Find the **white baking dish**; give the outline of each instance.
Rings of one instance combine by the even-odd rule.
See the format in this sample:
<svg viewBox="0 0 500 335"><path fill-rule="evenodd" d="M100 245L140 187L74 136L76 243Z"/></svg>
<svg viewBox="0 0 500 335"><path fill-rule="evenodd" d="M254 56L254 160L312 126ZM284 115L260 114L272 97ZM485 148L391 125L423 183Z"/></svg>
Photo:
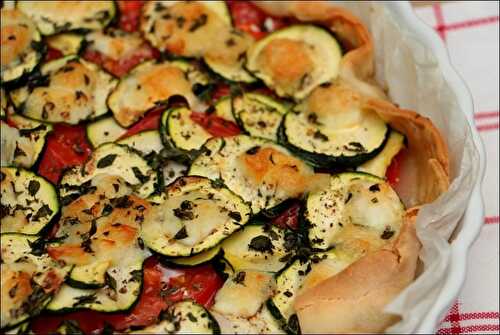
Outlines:
<svg viewBox="0 0 500 335"><path fill-rule="evenodd" d="M445 46L435 31L416 16L409 2L405 1L367 2L359 3L331 1L335 5L339 5L350 10L362 20L369 29L373 30L376 62L376 78L382 85L388 88L392 101L404 108L408 108L430 117L439 128L451 120L456 120L457 114L466 119L457 121L465 124L463 135L472 147L475 162L471 163L469 185L464 191L472 193L463 202L464 214L450 239L447 267L437 287L427 289L426 294L432 297L427 303L413 309L417 323L393 330L397 332L402 331L416 333L434 333L440 321L458 295L465 279L467 255L469 248L476 238L484 221L484 216L480 185L484 173L485 161L484 147L474 124L474 112L471 94L463 80L452 66ZM409 45L412 53L408 54L408 48L400 52L402 58L401 62L415 62L415 59L423 59L436 67L436 73L439 78L431 78L440 83L440 89L433 93L446 102L439 112L444 113L442 118L425 110L424 106L432 106L422 101L421 92L409 89L413 84L406 86L400 82L386 78L388 69L404 69L405 65L397 64L393 66L380 57L388 51L381 51L385 44L377 40L377 31L380 36L380 24L374 23L374 13L378 11L389 17L398 28L397 33L403 42ZM419 81L419 73L406 72L402 71L401 76L406 79ZM398 49L397 39L386 42L385 48ZM450 151L456 152L462 149L450 145ZM443 234L447 239L451 233L451 230ZM418 292L413 292L413 297L418 297ZM459 172L455 166L455 175ZM418 87L418 83L413 83ZM406 297L411 298L411 294Z"/></svg>

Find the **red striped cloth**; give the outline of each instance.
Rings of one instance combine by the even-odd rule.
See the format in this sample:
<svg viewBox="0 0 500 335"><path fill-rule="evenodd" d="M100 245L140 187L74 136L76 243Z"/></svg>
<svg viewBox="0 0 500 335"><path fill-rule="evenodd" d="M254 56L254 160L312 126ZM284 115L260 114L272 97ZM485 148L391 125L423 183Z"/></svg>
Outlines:
<svg viewBox="0 0 500 335"><path fill-rule="evenodd" d="M453 64L466 81L473 95L476 113L475 122L486 147L487 161L486 174L483 184L483 191L486 215L485 223L479 237L473 245L468 260L468 268L466 281L460 295L438 327L437 334L500 334L499 293L499 117L499 3L495 1L478 2L439 3L417 9L417 15L430 25L434 27L446 44Z"/></svg>

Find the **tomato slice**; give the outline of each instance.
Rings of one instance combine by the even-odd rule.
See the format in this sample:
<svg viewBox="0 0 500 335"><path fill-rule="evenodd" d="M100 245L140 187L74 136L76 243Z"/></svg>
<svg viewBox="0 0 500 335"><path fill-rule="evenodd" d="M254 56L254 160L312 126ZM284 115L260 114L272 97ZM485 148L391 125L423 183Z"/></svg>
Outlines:
<svg viewBox="0 0 500 335"><path fill-rule="evenodd" d="M32 323L32 328L35 334L46 334L53 333L63 320L76 320L85 334L100 334L107 324L118 331L132 327L147 326L155 322L161 312L171 304L184 299L192 299L207 307L213 305L213 299L217 291L223 284L223 280L210 265L201 266L187 269L172 269L164 266L154 256L147 259L144 264L143 271L144 278L143 287L139 300L130 312L109 314L85 310L59 315L52 315L44 314L34 319Z"/></svg>
<svg viewBox="0 0 500 335"><path fill-rule="evenodd" d="M141 11L143 4L144 6L144 1L138 0L140 1L132 0L118 0L118 5L120 13L119 22L118 24L121 29L127 32L134 32L138 30L139 26Z"/></svg>
<svg viewBox="0 0 500 335"><path fill-rule="evenodd" d="M53 183L57 183L61 175L62 171L70 167L81 165L87 160L91 153L91 147L87 140L86 135L85 127L81 125L72 126L63 124L55 124L53 132L48 135L45 151L43 155L38 169L38 173L46 178Z"/></svg>
<svg viewBox="0 0 500 335"><path fill-rule="evenodd" d="M399 183L402 166L406 157L406 149L402 149L392 160L390 165L389 166L386 171L386 178L389 183L392 187L396 187Z"/></svg>
<svg viewBox="0 0 500 335"><path fill-rule="evenodd" d="M220 83L218 83L213 93L212 98L212 102L217 102L220 98L228 96L231 94L230 86L226 84Z"/></svg>
<svg viewBox="0 0 500 335"><path fill-rule="evenodd" d="M238 135L241 132L238 126L234 123L226 120L213 114L209 114L197 112L192 112L190 116L191 119L202 127L213 136L218 137L225 137Z"/></svg>
<svg viewBox="0 0 500 335"><path fill-rule="evenodd" d="M47 62L63 57L63 53L59 50L51 47L47 47L47 52L45 56L45 62Z"/></svg>
<svg viewBox="0 0 500 335"><path fill-rule="evenodd" d="M143 131L150 130L155 130L159 129L160 122L162 114L165 109L164 107L158 107L149 112L139 121L129 128L125 134L120 137L120 139L126 138L136 134Z"/></svg>
<svg viewBox="0 0 500 335"><path fill-rule="evenodd" d="M299 217L300 209L301 205L299 201L296 201L288 208L275 218L272 220L272 224L282 228L290 228L295 230L298 229L299 221Z"/></svg>

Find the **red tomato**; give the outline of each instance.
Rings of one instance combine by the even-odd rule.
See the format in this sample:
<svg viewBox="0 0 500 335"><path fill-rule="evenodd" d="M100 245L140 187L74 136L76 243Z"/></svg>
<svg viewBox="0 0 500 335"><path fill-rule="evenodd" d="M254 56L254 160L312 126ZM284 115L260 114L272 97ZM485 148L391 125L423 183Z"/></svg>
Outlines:
<svg viewBox="0 0 500 335"><path fill-rule="evenodd" d="M209 114L197 112L192 112L190 116L193 121L200 125L208 132L213 136L218 137L225 137L239 135L240 131L239 127L235 123L216 116L212 114Z"/></svg>
<svg viewBox="0 0 500 335"><path fill-rule="evenodd" d="M53 132L48 135L45 152L44 153L38 169L38 173L54 183L57 183L63 170L73 166L81 165L87 160L91 152L91 148L86 138L85 127L80 125L73 126L62 124L55 124Z"/></svg>
<svg viewBox="0 0 500 335"><path fill-rule="evenodd" d="M386 174L386 178L390 185L393 187L397 186L400 180L400 175L402 166L406 156L406 149L402 149L392 160L391 163L387 169Z"/></svg>
<svg viewBox="0 0 500 335"><path fill-rule="evenodd" d="M139 121L128 129L126 133L119 138L122 139L136 134L143 131L150 130L158 130L162 114L165 109L164 107L160 107L149 112Z"/></svg>
<svg viewBox="0 0 500 335"><path fill-rule="evenodd" d="M63 53L59 50L54 48L48 47L47 52L45 56L45 62L47 62L51 61L55 59L61 58L63 55Z"/></svg>
<svg viewBox="0 0 500 335"><path fill-rule="evenodd" d="M299 201L297 201L287 209L278 216L272 220L273 224L282 228L286 228L297 229L299 222L299 214L301 205Z"/></svg>
<svg viewBox="0 0 500 335"><path fill-rule="evenodd" d="M125 31L130 32L134 32L138 30L139 26L141 11L144 1L140 0L139 1L131 0L122 0L117 2L118 4L120 13L119 28Z"/></svg>
<svg viewBox="0 0 500 335"><path fill-rule="evenodd" d="M219 83L215 89L212 96L212 101L215 102L217 101L221 98L227 96L229 96L231 92L230 91L230 86L226 84L220 83Z"/></svg>
<svg viewBox="0 0 500 335"><path fill-rule="evenodd" d="M83 58L88 61L92 62L102 67L109 72L118 77L121 77L128 73L132 68L146 60L154 59L159 57L159 52L155 49L145 42L141 47L134 51L134 53L126 58L118 60L115 60L104 55L96 51L86 50L83 55Z"/></svg>
<svg viewBox="0 0 500 335"><path fill-rule="evenodd" d="M55 331L63 320L74 320L78 322L81 329L87 334L101 333L107 323L117 330L123 330L133 326L146 326L155 322L161 311L165 309L172 303L185 299L193 299L208 308L213 302L213 297L224 282L211 266L200 266L189 269L171 269L164 266L154 257L145 260L143 289L137 303L130 312L109 314L90 311L80 311L59 315L43 315L34 319L32 323L32 328L35 334L47 334Z"/></svg>

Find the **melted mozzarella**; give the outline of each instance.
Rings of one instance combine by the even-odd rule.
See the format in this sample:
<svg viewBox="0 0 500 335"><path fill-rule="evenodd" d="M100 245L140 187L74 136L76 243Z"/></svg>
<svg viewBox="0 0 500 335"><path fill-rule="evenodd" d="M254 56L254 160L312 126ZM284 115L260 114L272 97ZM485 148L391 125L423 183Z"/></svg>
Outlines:
<svg viewBox="0 0 500 335"><path fill-rule="evenodd" d="M141 48L144 43L144 41L138 33L127 33L117 30L110 30L105 33L102 31L97 31L90 33L85 37L87 42L89 43L88 50L96 51L114 60L126 59L130 55Z"/></svg>

